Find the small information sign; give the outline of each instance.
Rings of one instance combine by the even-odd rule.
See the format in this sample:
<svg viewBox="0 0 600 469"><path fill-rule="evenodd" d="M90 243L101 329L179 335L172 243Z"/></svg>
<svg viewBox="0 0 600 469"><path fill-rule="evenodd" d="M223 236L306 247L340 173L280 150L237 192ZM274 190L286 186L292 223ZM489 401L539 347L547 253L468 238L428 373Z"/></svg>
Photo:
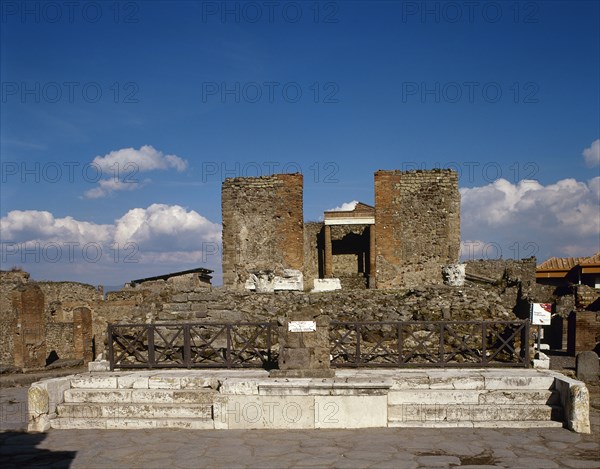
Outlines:
<svg viewBox="0 0 600 469"><path fill-rule="evenodd" d="M316 332L316 321L290 321L288 324L288 332Z"/></svg>
<svg viewBox="0 0 600 469"><path fill-rule="evenodd" d="M551 324L551 320L552 304L546 303L532 303L531 306L530 315L531 325L537 325L546 326Z"/></svg>

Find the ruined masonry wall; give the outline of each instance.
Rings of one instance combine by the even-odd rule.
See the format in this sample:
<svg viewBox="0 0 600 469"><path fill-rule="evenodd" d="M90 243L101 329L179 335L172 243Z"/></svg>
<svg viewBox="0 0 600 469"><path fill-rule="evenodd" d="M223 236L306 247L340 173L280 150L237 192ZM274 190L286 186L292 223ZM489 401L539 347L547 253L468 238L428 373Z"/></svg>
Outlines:
<svg viewBox="0 0 600 469"><path fill-rule="evenodd" d="M377 288L395 288L442 283L441 266L458 261L460 242L460 195L458 191L458 176L455 171L438 169L427 171L376 171L375 176L375 229L377 256Z"/></svg>
<svg viewBox="0 0 600 469"><path fill-rule="evenodd" d="M336 320L377 321L421 320L472 320L476 319L499 320L513 320L512 305L507 304L497 288L474 285L466 285L463 289L441 285L398 291L355 290L320 293L282 292L272 293L235 292L222 288L210 290L198 289L188 291L165 292L161 295L147 291L112 292L108 294L100 313L94 317L94 332L97 346L106 341L106 325L110 322L131 322L138 323L166 321L231 322L261 322L279 320L309 309L321 312Z"/></svg>
<svg viewBox="0 0 600 469"><path fill-rule="evenodd" d="M574 287L575 291L576 301L578 308L591 310L592 311L600 311L600 291L594 288L587 285L581 284Z"/></svg>
<svg viewBox="0 0 600 469"><path fill-rule="evenodd" d="M362 257L361 262L362 269L361 274L368 270L369 257L369 225L362 225L335 225L331 227L331 234L333 253L333 277L356 276L358 272L359 259L359 255ZM360 251L360 254L352 252L350 253L340 253L340 249L345 250Z"/></svg>
<svg viewBox="0 0 600 469"><path fill-rule="evenodd" d="M577 311L570 314L568 328L571 339L569 342L569 353L574 354L584 351L594 351L600 354L600 313L593 311Z"/></svg>
<svg viewBox="0 0 600 469"><path fill-rule="evenodd" d="M0 276L0 363L13 365L28 369L44 368L47 359L53 351L60 359L77 359L91 356L91 317L102 303L102 294L93 286L76 282L39 282L29 281L29 274L21 271L1 271ZM75 319L79 327L74 326Z"/></svg>
<svg viewBox="0 0 600 469"><path fill-rule="evenodd" d="M70 321L44 321L46 355L54 351L62 358L80 358L82 354L80 342L95 342L96 357L105 350L106 330L109 323L127 322L144 323L162 321L234 322L241 321L260 322L278 320L308 310L326 314L337 320L382 321L413 320L470 320L475 319L502 320L515 319L515 302L519 301L520 284L510 285L479 285L468 282L464 287L432 286L394 290L353 290L323 293L285 292L270 294L231 291L225 288L209 288L196 282L184 281L175 282L161 281L119 291L107 293L104 301L94 287L70 282L52 282L31 283L40 292L44 291L48 298L42 301L38 309L40 318L74 318ZM84 322L77 319L81 309L91 311L92 329L89 338L79 337L75 332L76 325ZM10 287L16 292L28 284L16 280L12 282L0 282L0 288L4 291ZM3 347L2 363L12 363L12 349ZM3 322L15 317L12 306L2 314ZM515 269L535 264L526 260L514 265ZM65 303L56 303L58 292L65 297ZM498 279L504 277L505 267L497 270ZM318 224L314 224L313 234L318 233Z"/></svg>
<svg viewBox="0 0 600 469"><path fill-rule="evenodd" d="M239 290L243 289L250 270L273 270L277 276L284 269L296 269L302 271L304 262L303 207L303 178L301 174L277 174L277 175L254 178L238 178L226 179L222 186L223 256L223 278L224 286Z"/></svg>
<svg viewBox="0 0 600 469"><path fill-rule="evenodd" d="M324 256L323 222L308 222L304 224L304 270L303 268L305 290L310 291L314 286L314 279L320 278L319 267L319 259Z"/></svg>
<svg viewBox="0 0 600 469"><path fill-rule="evenodd" d="M12 295L14 290L28 282L29 274L22 271L0 271L0 363L11 364L14 358L14 330L17 320L17 311L13 308Z"/></svg>
<svg viewBox="0 0 600 469"><path fill-rule="evenodd" d="M506 274L510 278L519 279L529 285L535 284L536 280L535 276L536 272L536 258L533 257L521 260L509 259L471 260L466 261L466 273L499 280Z"/></svg>

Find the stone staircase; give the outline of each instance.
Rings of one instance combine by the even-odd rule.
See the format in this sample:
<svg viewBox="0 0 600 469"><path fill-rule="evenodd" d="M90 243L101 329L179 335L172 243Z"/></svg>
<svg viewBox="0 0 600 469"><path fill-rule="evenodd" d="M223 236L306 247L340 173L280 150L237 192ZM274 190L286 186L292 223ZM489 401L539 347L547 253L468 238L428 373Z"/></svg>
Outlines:
<svg viewBox="0 0 600 469"><path fill-rule="evenodd" d="M115 428L170 428L213 429L213 404L218 393L217 388L220 383L216 379L180 377L168 373L164 376L149 376L146 372L131 375L99 377L74 377L70 383L71 388L64 391L64 402L56 406L57 418L51 420L51 427L59 429L90 428L110 429Z"/></svg>
<svg viewBox="0 0 600 469"><path fill-rule="evenodd" d="M513 370L487 370L465 380L463 370L433 370L427 373L414 373L395 385L388 394L388 427L512 427L519 428L542 427L563 427L563 412L559 393L554 389L554 381L550 375L521 375Z"/></svg>
<svg viewBox="0 0 600 469"><path fill-rule="evenodd" d="M585 386L556 372L519 369L483 370L448 369L444 370L338 369L334 378L293 378L273 379L263 370L154 370L82 374L35 383L30 390L30 411L39 416L34 426L30 421L30 430L44 431L47 427L58 429L128 429L177 428L202 429L289 428L443 427L510 427L519 428L542 427L562 427L564 421L573 429L589 427ZM44 404L43 395L50 400Z"/></svg>

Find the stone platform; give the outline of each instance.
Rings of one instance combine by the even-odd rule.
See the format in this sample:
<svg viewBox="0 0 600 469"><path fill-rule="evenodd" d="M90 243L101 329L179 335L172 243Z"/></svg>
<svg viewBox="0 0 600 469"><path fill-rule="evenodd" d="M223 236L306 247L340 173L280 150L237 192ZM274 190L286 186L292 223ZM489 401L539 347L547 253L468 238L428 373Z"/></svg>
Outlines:
<svg viewBox="0 0 600 469"><path fill-rule="evenodd" d="M192 429L300 429L323 428L414 427L480 427L502 428L566 427L577 432L589 433L589 395L585 384L553 371L529 369L361 369L355 370L337 369L333 378L269 378L267 371L259 370L156 370L86 373L41 381L33 384L29 391L29 431L45 431L50 428L63 429L187 428Z"/></svg>

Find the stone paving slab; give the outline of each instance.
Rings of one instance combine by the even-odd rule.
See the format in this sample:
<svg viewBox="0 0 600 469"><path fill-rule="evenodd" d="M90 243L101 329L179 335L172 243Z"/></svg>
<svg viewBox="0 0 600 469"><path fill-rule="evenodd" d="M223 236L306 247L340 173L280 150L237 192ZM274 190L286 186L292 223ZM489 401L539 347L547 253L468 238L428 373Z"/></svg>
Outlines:
<svg viewBox="0 0 600 469"><path fill-rule="evenodd" d="M150 468L282 468L303 467L326 468L407 468L416 469L437 467L486 468L600 468L600 387L590 388L592 434L578 434L562 428L519 429L511 428L378 428L351 430L181 430L177 429L117 430L52 430L43 434L22 433L27 425L27 388L0 388L0 437L0 464L3 469L36 466L46 467L103 468L139 467Z"/></svg>
<svg viewBox="0 0 600 469"><path fill-rule="evenodd" d="M293 467L322 468L479 468L600 468L599 454L600 444L590 435L575 434L563 429L530 429L526 430L450 428L446 429L389 429L333 430L234 430L220 431L159 429L135 430L52 430L45 434L0 433L0 456L4 468L14 468L34 465L79 468L129 467L136 468L289 468ZM568 445L562 446L564 435L568 435Z"/></svg>
<svg viewBox="0 0 600 469"><path fill-rule="evenodd" d="M519 429L511 428L397 428L294 430L189 430L183 429L65 430L52 429L46 433L29 434L20 432L27 424L27 388L0 389L3 429L8 431L0 432L0 460L3 468L18 468L31 466L85 468L233 468L349 468L406 468L415 469L439 467L528 469L543 468L600 468L600 413L595 408L592 418L592 434L578 434L562 428Z"/></svg>

